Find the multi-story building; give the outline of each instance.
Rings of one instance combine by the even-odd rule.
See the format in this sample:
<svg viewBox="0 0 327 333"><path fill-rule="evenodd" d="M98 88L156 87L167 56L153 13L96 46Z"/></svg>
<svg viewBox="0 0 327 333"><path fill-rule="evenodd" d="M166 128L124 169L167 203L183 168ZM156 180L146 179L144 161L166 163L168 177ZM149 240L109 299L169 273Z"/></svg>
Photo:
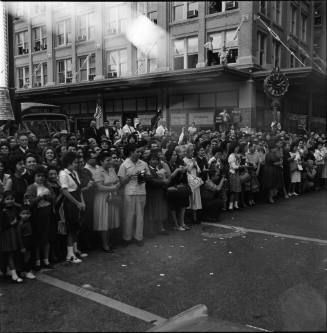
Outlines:
<svg viewBox="0 0 327 333"><path fill-rule="evenodd" d="M158 107L162 109L171 129L178 129L194 121L198 127L206 128L215 126L216 115L224 109L229 111L239 126L260 129L269 127L272 120L270 101L263 92L263 81L276 64L288 78L291 86L281 105L281 120L284 128L296 129L304 120L308 128L326 130L326 102L325 98L326 70L326 3L320 0L320 39L314 38L317 25L317 1L224 1L168 2L57 2L55 6L46 6L44 2L25 4L21 2L7 4L11 7L11 23L12 83L15 87L14 104L17 114L20 102L32 101L61 105L67 114L72 115L76 128L86 127L93 116L97 103L103 106L104 117L109 120L137 117L146 127ZM213 36L214 65L206 66L207 56L204 44ZM131 20L143 15L148 18L147 24L132 31L133 38L129 38ZM159 28L161 33L147 49L140 47L142 40L149 39L149 34ZM265 25L270 27L300 60L302 64L274 38ZM221 55L224 48L228 51L227 64L221 64ZM317 55L324 63L317 63Z"/></svg>

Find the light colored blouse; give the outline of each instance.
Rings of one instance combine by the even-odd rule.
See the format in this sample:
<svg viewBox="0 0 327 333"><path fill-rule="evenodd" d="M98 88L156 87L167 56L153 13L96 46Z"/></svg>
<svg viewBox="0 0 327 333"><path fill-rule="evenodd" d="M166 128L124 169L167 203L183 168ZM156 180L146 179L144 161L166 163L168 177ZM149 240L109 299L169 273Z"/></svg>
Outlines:
<svg viewBox="0 0 327 333"><path fill-rule="evenodd" d="M63 169L65 170L61 170L59 174L59 181L62 189L67 189L69 193L70 192L73 192L77 190L78 189L78 185L76 183L70 175L71 173L79 183L80 184L81 183L78 175L76 171L70 171L67 169Z"/></svg>

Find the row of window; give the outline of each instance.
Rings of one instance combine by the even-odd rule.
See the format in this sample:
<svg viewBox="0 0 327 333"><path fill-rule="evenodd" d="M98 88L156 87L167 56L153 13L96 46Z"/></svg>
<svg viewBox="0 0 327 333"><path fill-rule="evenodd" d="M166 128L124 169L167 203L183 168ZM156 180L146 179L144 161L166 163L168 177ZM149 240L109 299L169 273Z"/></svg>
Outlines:
<svg viewBox="0 0 327 333"><path fill-rule="evenodd" d="M264 33L259 31L257 35L258 46L258 50L257 54L259 65L264 66L268 62L267 55L267 35ZM272 50L271 57L272 55L271 63L276 66L277 64L280 68L281 66L281 44L273 38ZM297 67L298 66L298 62L292 54L290 57L290 62L289 64L291 68ZM304 64L306 60L306 56L301 54L299 58ZM291 51L295 54L297 52L294 50Z"/></svg>
<svg viewBox="0 0 327 333"><path fill-rule="evenodd" d="M274 22L280 25L282 24L282 7L283 1L270 1L271 5L271 17ZM291 10L290 15L290 33L295 36L299 35L298 34L297 29L298 9L295 5L291 4L290 6ZM308 19L305 13L301 12L300 33L300 39L305 42L307 41L307 29ZM268 1L259 1L259 13L264 14L266 17L268 14Z"/></svg>
<svg viewBox="0 0 327 333"><path fill-rule="evenodd" d="M127 3L121 3L121 4L105 8L104 34L108 35L124 33L126 30L127 21L131 14L131 6ZM76 29L77 33L76 40L78 41L95 40L95 34L96 20L94 12L90 12L76 17ZM55 23L55 31L56 35L54 43L55 47L67 45L72 42L72 30L71 19L65 19ZM173 20L176 21L198 16L198 2L173 2ZM47 38L46 25L32 29L32 48L31 52L36 52L47 49ZM230 10L238 8L238 1L208 1L208 14ZM16 34L16 55L28 54L30 52L29 45L28 31L23 31ZM146 10L144 2L138 2L138 14L146 14L152 22L157 23L157 11Z"/></svg>
<svg viewBox="0 0 327 333"><path fill-rule="evenodd" d="M198 36L186 37L188 38L177 39L173 41L173 68L176 70L191 68L195 68L198 62ZM207 35L213 37L213 51L217 56L217 64L220 64L219 57L219 53L225 46L228 51L227 63L234 63L237 61L238 51L238 39L234 29L226 31L209 33L211 34ZM107 78L118 77L127 75L127 49L111 51L106 53L106 74ZM158 67L158 47L156 44L152 49L151 53L145 54L138 49L136 63L137 67L135 75L155 72ZM78 71L75 78L79 81L90 81L94 80L96 74L95 53L78 57L77 62ZM72 58L57 61L57 83L70 83L73 81ZM41 66L37 67L37 71L33 70L32 78L32 87L44 86L47 82L46 63ZM29 86L29 71L27 66L18 68L18 87L23 88Z"/></svg>

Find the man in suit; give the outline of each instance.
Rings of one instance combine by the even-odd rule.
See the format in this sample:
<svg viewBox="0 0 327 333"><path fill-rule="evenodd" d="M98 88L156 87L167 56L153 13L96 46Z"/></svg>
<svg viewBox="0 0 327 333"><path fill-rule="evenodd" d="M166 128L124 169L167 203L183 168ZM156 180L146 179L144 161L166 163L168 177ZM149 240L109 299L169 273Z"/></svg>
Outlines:
<svg viewBox="0 0 327 333"><path fill-rule="evenodd" d="M18 135L18 144L13 150L13 152L23 154L24 156L29 152L31 152L31 150L28 145L28 137L26 134L22 133Z"/></svg>
<svg viewBox="0 0 327 333"><path fill-rule="evenodd" d="M96 127L96 122L95 120L91 120L90 125L85 131L85 137L86 139L93 138L97 140L98 140L99 135L98 130Z"/></svg>
<svg viewBox="0 0 327 333"><path fill-rule="evenodd" d="M123 134L131 134L135 132L136 132L133 126L132 125L132 120L131 118L127 118L126 123L122 129L123 130Z"/></svg>
<svg viewBox="0 0 327 333"><path fill-rule="evenodd" d="M112 142L114 141L114 131L113 129L109 127L109 121L105 120L103 123L103 127L100 127L98 131L98 139L100 139L104 136L109 140Z"/></svg>

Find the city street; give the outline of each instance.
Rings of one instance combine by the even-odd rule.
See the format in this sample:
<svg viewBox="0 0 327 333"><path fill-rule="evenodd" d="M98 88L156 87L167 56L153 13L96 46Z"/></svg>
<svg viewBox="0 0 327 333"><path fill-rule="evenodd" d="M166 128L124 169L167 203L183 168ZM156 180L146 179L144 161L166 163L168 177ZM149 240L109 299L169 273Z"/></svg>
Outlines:
<svg viewBox="0 0 327 333"><path fill-rule="evenodd" d="M252 209L247 208L239 212L224 213L220 223L196 225L188 232L173 232L169 235L146 240L144 247L131 246L117 249L115 254L93 252L79 265L64 263L56 265L56 269L40 273L36 281L26 281L21 285L15 285L2 278L0 285L0 331L143 331L198 304L206 304L210 317L242 325L249 325L270 331L287 330L326 330L326 288L327 256L326 191L320 191L287 200L281 199L276 205L261 204Z"/></svg>

